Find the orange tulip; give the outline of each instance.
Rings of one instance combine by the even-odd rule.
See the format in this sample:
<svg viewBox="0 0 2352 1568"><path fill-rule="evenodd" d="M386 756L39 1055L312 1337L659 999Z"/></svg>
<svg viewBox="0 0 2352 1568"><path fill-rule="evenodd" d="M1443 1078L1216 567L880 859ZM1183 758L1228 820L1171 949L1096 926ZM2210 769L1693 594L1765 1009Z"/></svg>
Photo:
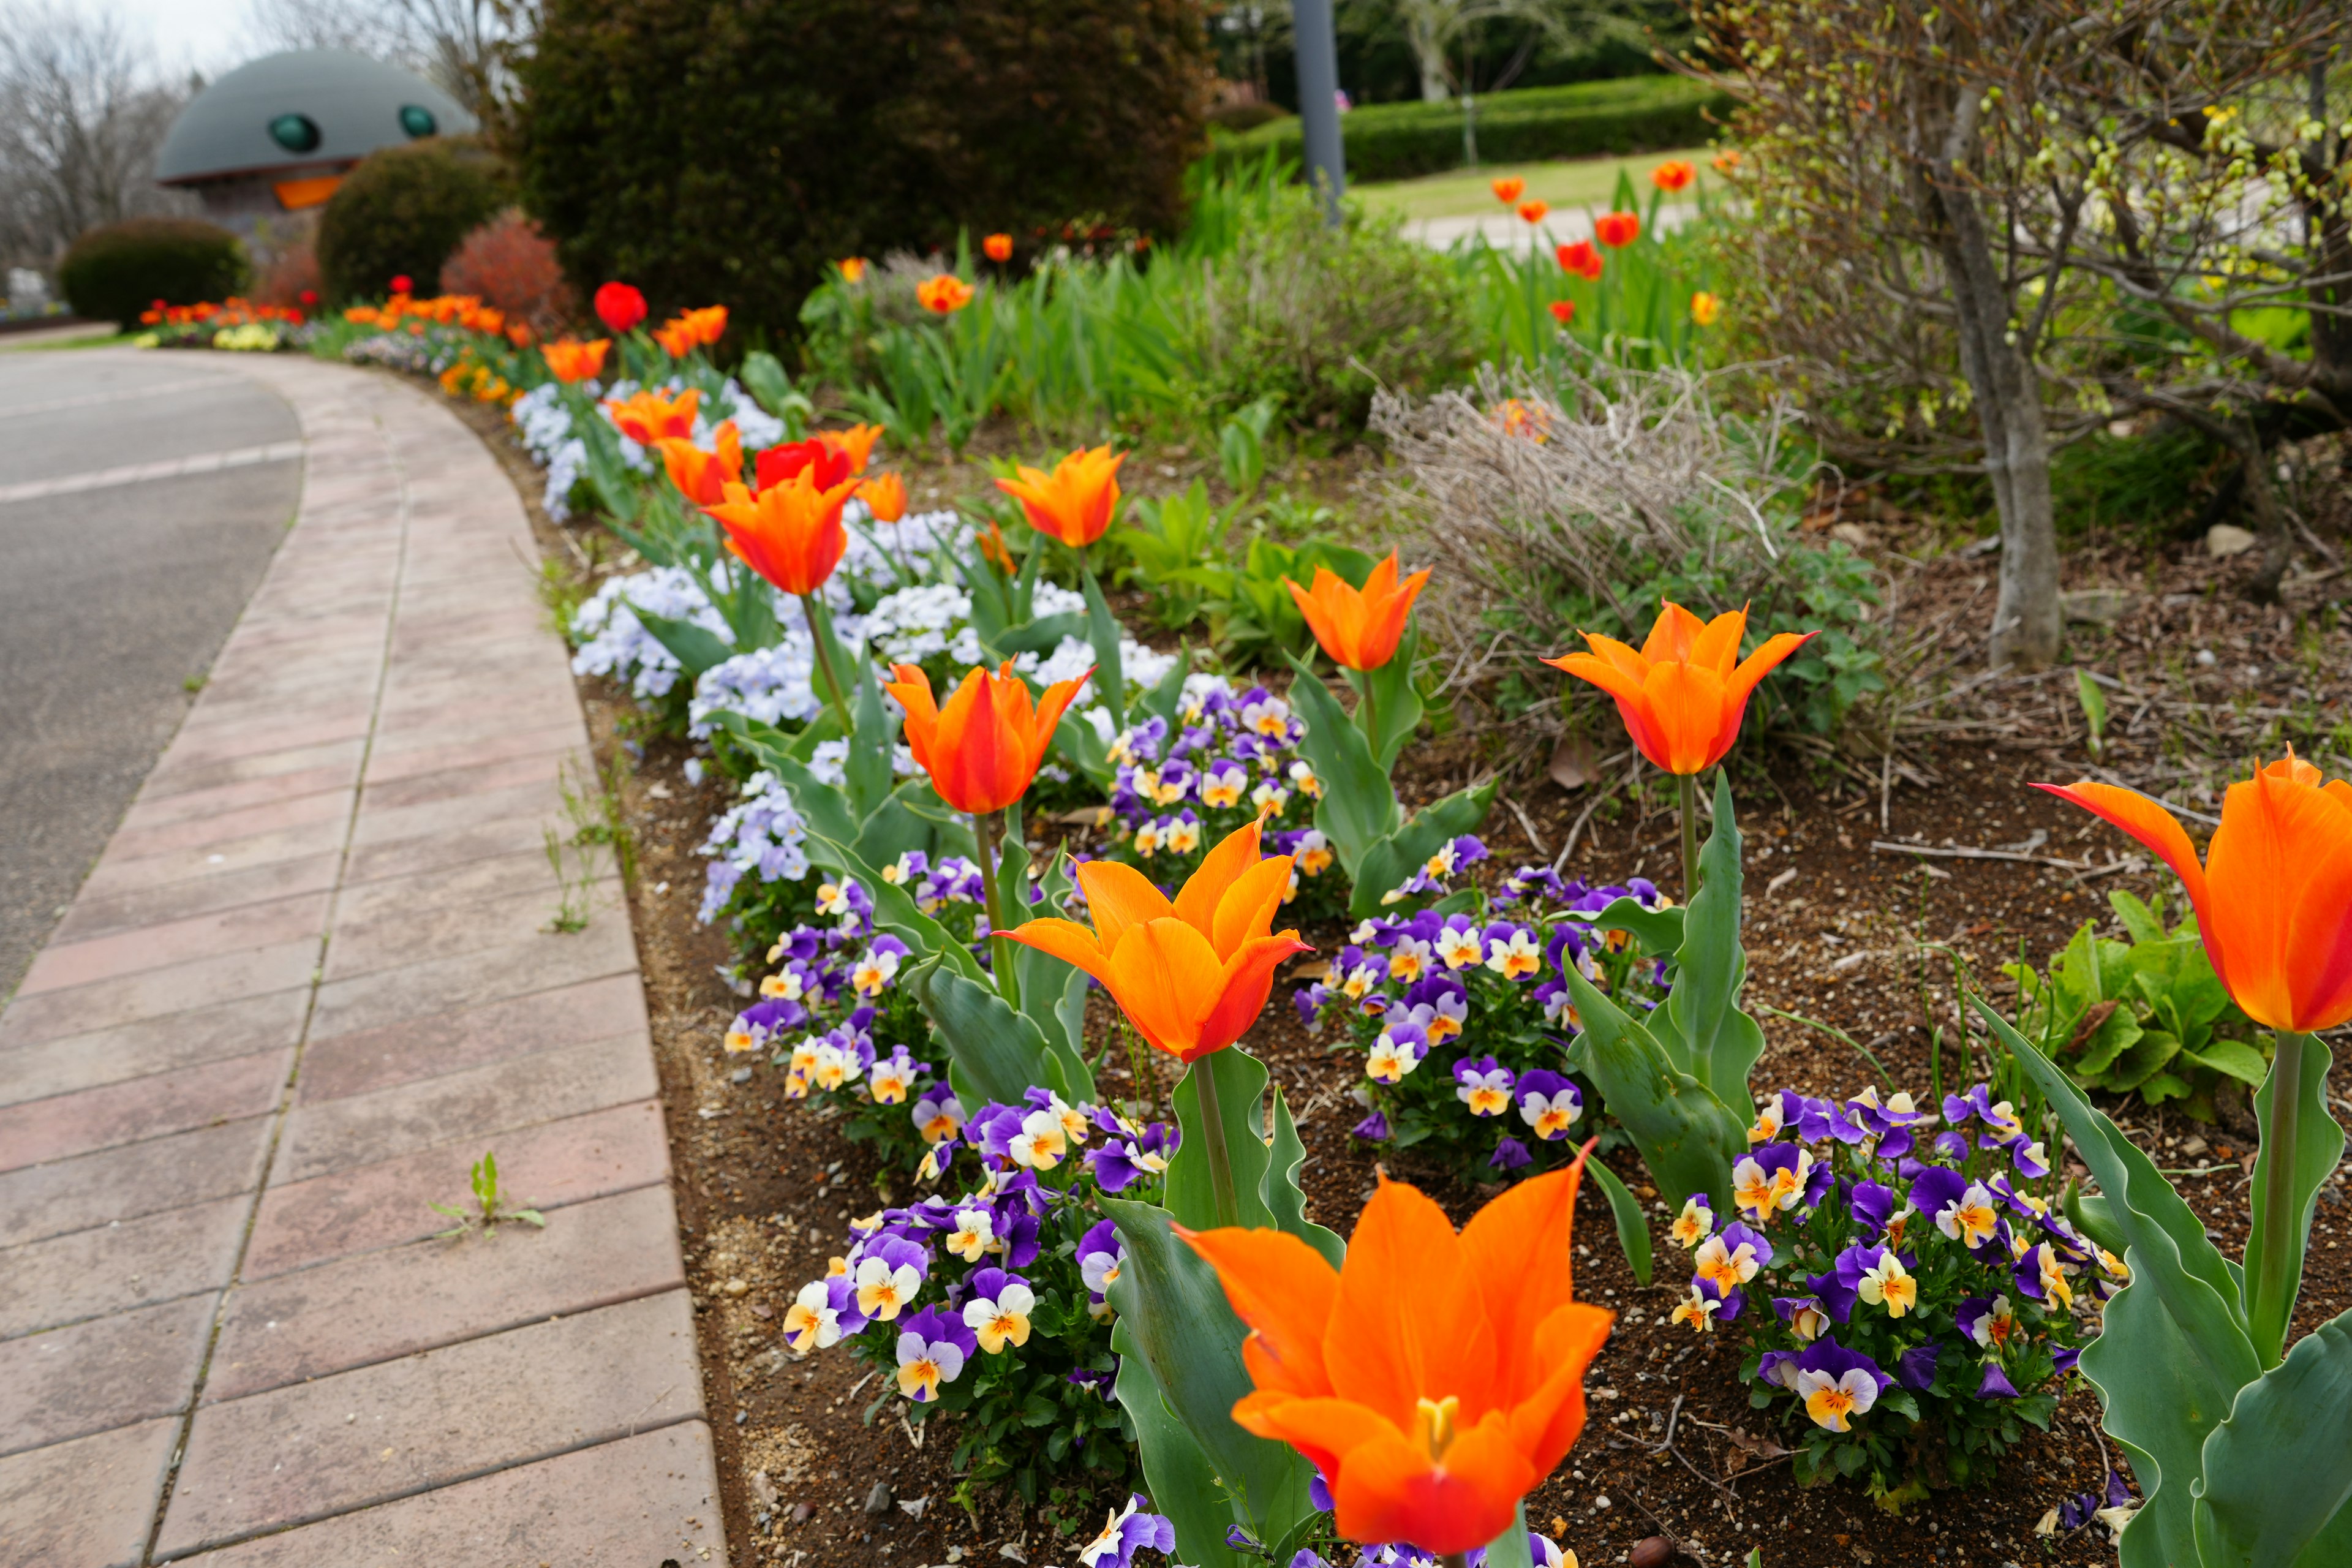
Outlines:
<svg viewBox="0 0 2352 1568"><path fill-rule="evenodd" d="M885 431L879 425L858 424L841 431L825 430L817 432L816 438L829 447L845 457L849 462L849 472L862 475L868 463L872 449Z"/></svg>
<svg viewBox="0 0 2352 1568"><path fill-rule="evenodd" d="M961 310L975 295L972 288L952 274L941 273L919 284L916 291L919 303L926 310L943 316Z"/></svg>
<svg viewBox="0 0 2352 1568"><path fill-rule="evenodd" d="M1685 160L1667 160L1652 171L1651 178L1654 186L1663 192L1678 193L1689 185L1696 175L1694 165Z"/></svg>
<svg viewBox="0 0 2352 1568"><path fill-rule="evenodd" d="M641 446L653 446L665 437L688 437L692 435L700 395L698 389L688 388L671 398L651 389L640 390L624 401L607 401L603 405L622 434Z"/></svg>
<svg viewBox="0 0 2352 1568"><path fill-rule="evenodd" d="M1082 548L1101 536L1111 521L1120 496L1117 475L1126 454L1113 455L1108 446L1073 451L1063 458L1050 476L1032 467L1018 466L1016 479L996 479L999 489L1021 500L1031 525L1075 548Z"/></svg>
<svg viewBox="0 0 2352 1568"><path fill-rule="evenodd" d="M1569 325L1574 316L1575 306L1573 301L1565 300L1550 301L1547 308L1557 322L1562 326Z"/></svg>
<svg viewBox="0 0 2352 1568"><path fill-rule="evenodd" d="M840 260L836 265L845 282L854 285L861 283L868 265L866 258L853 257Z"/></svg>
<svg viewBox="0 0 2352 1568"><path fill-rule="evenodd" d="M2320 770L2289 753L2285 759L2259 769L2252 780L2231 784L2202 868L2185 829L2156 802L2127 789L2086 781L2068 786L2036 784L2120 826L2159 856L2179 876L2190 896L2200 937L2223 986L2251 1018L2273 1029L2305 1033L2332 1028L2352 1018L2352 784L2340 780L2322 785Z"/></svg>
<svg viewBox="0 0 2352 1568"><path fill-rule="evenodd" d="M1711 325L1719 318L1721 304L1719 297L1712 292L1702 290L1693 293L1690 304L1691 317L1695 323L1703 327Z"/></svg>
<svg viewBox="0 0 2352 1568"><path fill-rule="evenodd" d="M611 341L602 339L583 342L569 339L544 344L541 352L550 372L560 382L570 384L600 375Z"/></svg>
<svg viewBox="0 0 2352 1568"><path fill-rule="evenodd" d="M1544 661L1601 688L1613 697L1633 742L1654 765L1675 774L1696 774L1718 763L1738 736L1747 700L1762 678L1818 634L1777 634L1743 662L1738 659L1747 611L1728 612L1705 624L1688 611L1667 601L1640 652L1612 638L1584 633L1591 650Z"/></svg>
<svg viewBox="0 0 2352 1568"><path fill-rule="evenodd" d="M724 502L728 484L740 484L742 466L739 430L731 419L716 427L716 451L706 452L686 438L667 437L656 443L671 482L688 500L699 507L711 508Z"/></svg>
<svg viewBox="0 0 2352 1568"><path fill-rule="evenodd" d="M1310 590L1286 577L1285 584L1324 651L1336 664L1362 672L1381 668L1394 656L1413 602L1431 574L1425 568L1399 584L1399 556L1393 549L1390 556L1373 567L1361 591L1352 587L1327 567L1318 566Z"/></svg>
<svg viewBox="0 0 2352 1568"><path fill-rule="evenodd" d="M1602 214L1594 219L1594 236L1600 244L1614 248L1621 248L1633 243L1638 238L1641 226L1638 214L1631 212L1611 212Z"/></svg>
<svg viewBox="0 0 2352 1568"><path fill-rule="evenodd" d="M1567 1168L1523 1182L1486 1205L1457 1235L1441 1208L1412 1186L1382 1179L1362 1213L1339 1270L1300 1238L1272 1229L1178 1231L1217 1272L1234 1310L1252 1331L1242 1350L1255 1389L1234 1405L1232 1418L1246 1431L1291 1445L1320 1468L1334 1498L1338 1532L1360 1543L1409 1541L1433 1554L1464 1553L1504 1534L1522 1498L1550 1475L1580 1436L1585 1420L1584 1374L1610 1331L1613 1313L1571 1297L1573 1206L1586 1155Z"/></svg>
<svg viewBox="0 0 2352 1568"><path fill-rule="evenodd" d="M1525 180L1515 175L1493 179L1490 188L1497 200L1507 205L1517 204L1525 191Z"/></svg>
<svg viewBox="0 0 2352 1568"><path fill-rule="evenodd" d="M1726 149L1710 159L1711 165L1720 173L1727 174L1738 166L1741 161L1741 153L1736 149Z"/></svg>
<svg viewBox="0 0 2352 1568"><path fill-rule="evenodd" d="M975 543L982 556L997 568L1008 575L1017 575L1021 567L1013 558L999 524L992 518L985 521L985 532L975 535Z"/></svg>
<svg viewBox="0 0 2352 1568"><path fill-rule="evenodd" d="M1517 214L1523 220L1530 225L1539 224L1549 211L1549 204L1539 199L1531 199L1519 205Z"/></svg>
<svg viewBox="0 0 2352 1568"><path fill-rule="evenodd" d="M1171 902L1140 872L1122 863L1098 859L1079 864L1076 875L1087 896L1093 929L1065 920L1034 920L1004 933L1010 939L1061 958L1098 979L1150 1045L1187 1063L1233 1044L1255 1023L1267 1004L1275 968L1291 954L1312 950L1293 931L1269 931L1287 891L1293 862L1289 855L1260 858L1258 823L1236 830L1213 849Z"/></svg>
<svg viewBox="0 0 2352 1568"><path fill-rule="evenodd" d="M858 499L865 502L871 516L879 522L895 523L904 516L908 503L905 487L899 476L894 473L887 473L863 480L856 492Z"/></svg>
<svg viewBox="0 0 2352 1568"><path fill-rule="evenodd" d="M804 469L786 482L769 485L754 494L740 482L726 483L723 500L704 509L725 527L729 551L783 592L798 595L811 595L827 580L845 551L846 534L841 520L843 509L857 484L854 479L820 490L813 474Z"/></svg>
<svg viewBox="0 0 2352 1568"><path fill-rule="evenodd" d="M1009 233L995 233L986 237L983 241L983 252L990 260L1001 264L1009 261L1013 254L1013 241Z"/></svg>
<svg viewBox="0 0 2352 1568"><path fill-rule="evenodd" d="M689 328L680 321L673 321L653 330L652 335L667 354L675 359L683 358L697 346L698 342Z"/></svg>
<svg viewBox="0 0 2352 1568"><path fill-rule="evenodd" d="M894 680L885 687L906 709L905 736L918 763L925 769L940 798L957 810L979 816L1003 811L1023 796L1041 764L1061 717L1087 676L1053 684L1036 702L1008 658L995 673L975 667L941 708L935 703L928 675L917 665L894 665Z"/></svg>

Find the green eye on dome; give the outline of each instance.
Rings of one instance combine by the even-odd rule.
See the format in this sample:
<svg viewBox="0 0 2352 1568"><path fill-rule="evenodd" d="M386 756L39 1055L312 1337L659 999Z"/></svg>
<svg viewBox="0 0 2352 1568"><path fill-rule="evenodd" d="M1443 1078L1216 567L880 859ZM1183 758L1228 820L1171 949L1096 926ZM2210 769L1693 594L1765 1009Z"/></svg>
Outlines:
<svg viewBox="0 0 2352 1568"><path fill-rule="evenodd" d="M299 153L314 151L321 142L321 133L316 122L307 116L296 112L275 117L269 123L268 132L272 139L288 151Z"/></svg>
<svg viewBox="0 0 2352 1568"><path fill-rule="evenodd" d="M402 106L397 118L403 129L411 138L421 138L434 135L437 129L437 120L430 110L421 106L412 104Z"/></svg>

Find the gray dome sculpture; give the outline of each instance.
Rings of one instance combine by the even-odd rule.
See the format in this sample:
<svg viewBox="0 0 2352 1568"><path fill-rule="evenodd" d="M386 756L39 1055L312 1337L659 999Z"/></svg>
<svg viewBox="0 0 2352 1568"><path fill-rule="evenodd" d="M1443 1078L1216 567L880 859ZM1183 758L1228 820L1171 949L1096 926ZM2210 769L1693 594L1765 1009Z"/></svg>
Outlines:
<svg viewBox="0 0 2352 1568"><path fill-rule="evenodd" d="M478 122L447 94L416 74L366 56L341 50L303 50L270 55L231 71L204 89L179 115L163 142L156 167L159 184L192 190L203 199L209 216L248 234L273 216L322 205L341 176L371 152L428 136L471 134Z"/></svg>

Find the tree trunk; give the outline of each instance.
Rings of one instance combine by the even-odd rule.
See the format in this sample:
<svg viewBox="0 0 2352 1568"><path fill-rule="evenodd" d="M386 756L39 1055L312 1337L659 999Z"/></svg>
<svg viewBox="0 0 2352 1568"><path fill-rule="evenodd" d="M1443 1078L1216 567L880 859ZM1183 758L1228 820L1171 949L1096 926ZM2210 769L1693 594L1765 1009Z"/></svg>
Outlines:
<svg viewBox="0 0 2352 1568"><path fill-rule="evenodd" d="M2047 426L2034 367L2011 329L2011 303L1969 183L1958 172L1973 133L1973 96L1968 96L1930 187L1940 227L1939 246L1952 288L1961 361L1984 439L1985 463L2001 522L2002 548L1997 600L1989 647L1990 666L2037 669L2053 664L2060 656L2063 625L2059 592Z"/></svg>
<svg viewBox="0 0 2352 1568"><path fill-rule="evenodd" d="M1445 42L1425 19L1409 16L1406 19L1406 40L1418 67L1423 100L1427 102L1444 102L1451 98L1445 54Z"/></svg>

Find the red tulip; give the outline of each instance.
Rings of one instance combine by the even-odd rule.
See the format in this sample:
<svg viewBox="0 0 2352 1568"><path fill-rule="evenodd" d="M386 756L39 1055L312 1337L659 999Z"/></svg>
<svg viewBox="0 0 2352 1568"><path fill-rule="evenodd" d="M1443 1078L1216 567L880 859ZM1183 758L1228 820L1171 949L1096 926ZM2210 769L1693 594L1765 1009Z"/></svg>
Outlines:
<svg viewBox="0 0 2352 1568"><path fill-rule="evenodd" d="M593 302L595 313L610 331L617 334L625 334L644 321L647 314L646 301L642 292L634 287L619 281L608 281L597 289Z"/></svg>
<svg viewBox="0 0 2352 1568"><path fill-rule="evenodd" d="M394 275L390 281L391 292L396 295L407 295L413 293L413 282L409 275Z"/></svg>
<svg viewBox="0 0 2352 1568"><path fill-rule="evenodd" d="M1567 300L1550 301L1547 309L1560 326L1567 326L1572 320L1575 310L1574 302Z"/></svg>
<svg viewBox="0 0 2352 1568"><path fill-rule="evenodd" d="M1615 248L1621 248L1634 242L1639 237L1641 223L1638 214L1631 212L1612 212L1601 215L1594 220L1594 237L1601 245Z"/></svg>
<svg viewBox="0 0 2352 1568"><path fill-rule="evenodd" d="M1603 259L1599 250L1591 241L1580 240L1559 246L1556 252L1557 261L1564 272L1579 275L1589 280L1597 280L1603 270Z"/></svg>
<svg viewBox="0 0 2352 1568"><path fill-rule="evenodd" d="M813 481L819 489L829 490L853 477L860 466L836 445L818 437L795 443L780 444L757 453L753 470L757 488L762 490L790 480L804 470L811 470Z"/></svg>

